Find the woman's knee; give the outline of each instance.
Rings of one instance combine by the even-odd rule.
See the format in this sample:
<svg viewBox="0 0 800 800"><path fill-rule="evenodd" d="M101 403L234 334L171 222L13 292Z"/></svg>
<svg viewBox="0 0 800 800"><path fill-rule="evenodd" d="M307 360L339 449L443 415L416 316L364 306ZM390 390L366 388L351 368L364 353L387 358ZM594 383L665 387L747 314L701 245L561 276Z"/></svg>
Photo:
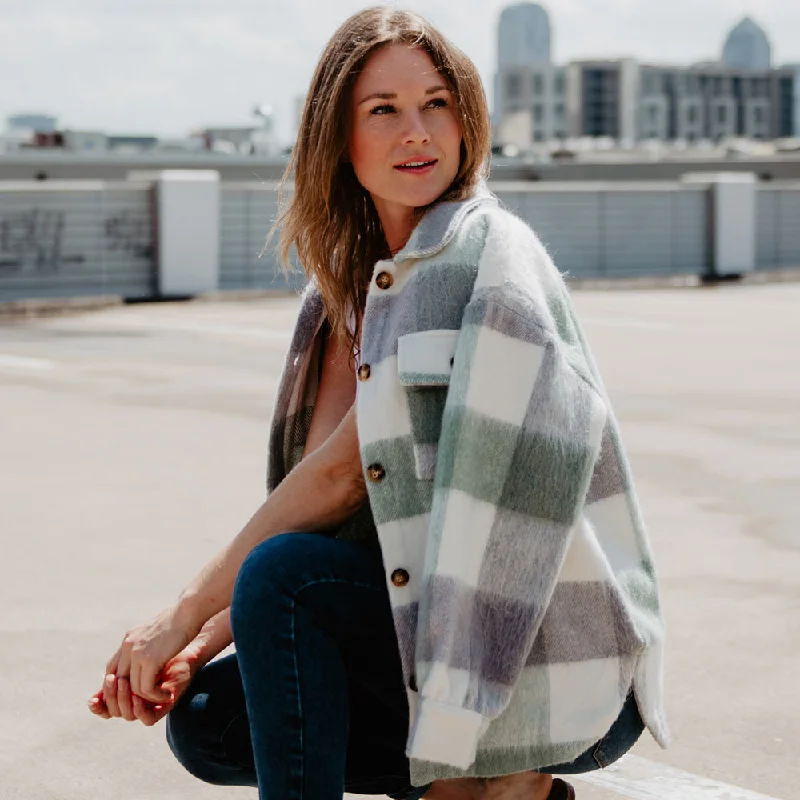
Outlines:
<svg viewBox="0 0 800 800"><path fill-rule="evenodd" d="M256 618L269 619L276 605L302 585L309 561L313 559L309 550L314 547L316 537L311 534L288 533L272 537L253 548L243 561L236 578L231 601L231 625L235 640L254 624Z"/></svg>
<svg viewBox="0 0 800 800"><path fill-rule="evenodd" d="M206 733L202 718L203 714L198 705L202 706L202 696L186 694L168 714L166 718L166 737L169 748L180 764L193 776L208 783L220 783L208 758L208 749L205 741Z"/></svg>
<svg viewBox="0 0 800 800"><path fill-rule="evenodd" d="M206 782L219 785L252 785L252 747L250 743L245 701L235 654L208 664L199 672L186 691L166 717L166 738L170 749L177 760L190 774Z"/></svg>

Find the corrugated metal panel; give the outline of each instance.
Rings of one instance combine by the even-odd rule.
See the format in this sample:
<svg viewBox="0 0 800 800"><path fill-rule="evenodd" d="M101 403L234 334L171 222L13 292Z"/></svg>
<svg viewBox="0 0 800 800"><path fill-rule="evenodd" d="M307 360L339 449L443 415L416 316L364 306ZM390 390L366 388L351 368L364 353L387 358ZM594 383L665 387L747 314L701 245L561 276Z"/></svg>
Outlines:
<svg viewBox="0 0 800 800"><path fill-rule="evenodd" d="M757 193L756 200L756 269L769 269L778 266L778 211L779 193L773 189L760 188Z"/></svg>
<svg viewBox="0 0 800 800"><path fill-rule="evenodd" d="M61 184L0 183L0 300L108 294L121 294L127 297L151 297L156 287L155 258L150 187L143 184L107 184L94 182L77 185Z"/></svg>
<svg viewBox="0 0 800 800"><path fill-rule="evenodd" d="M671 193L635 192L607 192L602 197L604 225L603 247L604 253L604 274L611 276L639 276L649 274L665 274L673 272L672 241L672 210Z"/></svg>
<svg viewBox="0 0 800 800"><path fill-rule="evenodd" d="M296 288L303 283L304 277L296 274L287 280L280 267L277 253L278 235L274 236L265 251L266 238L278 214L278 207L276 186L271 184L260 185L234 184L221 187L220 272L220 289L279 289Z"/></svg>
<svg viewBox="0 0 800 800"><path fill-rule="evenodd" d="M556 188L548 185L517 187L506 183L491 185L505 205L529 224L542 240L560 271L573 278L633 277L651 274L699 274L705 271L708 260L707 195L705 190L670 184L648 186L576 185Z"/></svg>
<svg viewBox="0 0 800 800"><path fill-rule="evenodd" d="M757 197L756 240L756 269L769 269L800 266L800 183L788 183L759 187Z"/></svg>
<svg viewBox="0 0 800 800"><path fill-rule="evenodd" d="M543 192L509 190L499 187L495 190L501 201L531 226L541 240L559 270L569 277L582 278L597 275L601 267L600 195L596 192L549 191Z"/></svg>
<svg viewBox="0 0 800 800"><path fill-rule="evenodd" d="M779 234L777 251L778 267L800 267L800 187L793 189L781 189L778 193L778 226Z"/></svg>
<svg viewBox="0 0 800 800"><path fill-rule="evenodd" d="M712 244L710 226L710 208L711 196L706 188L681 188L672 194L671 227L672 270L673 274L696 275L704 275L711 270L711 254Z"/></svg>

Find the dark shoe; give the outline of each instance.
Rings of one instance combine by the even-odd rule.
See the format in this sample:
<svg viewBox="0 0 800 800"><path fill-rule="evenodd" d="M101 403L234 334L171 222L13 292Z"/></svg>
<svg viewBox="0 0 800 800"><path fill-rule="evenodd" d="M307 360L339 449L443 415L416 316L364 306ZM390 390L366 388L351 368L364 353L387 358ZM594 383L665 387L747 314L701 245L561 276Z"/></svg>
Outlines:
<svg viewBox="0 0 800 800"><path fill-rule="evenodd" d="M559 778L554 778L551 790L548 796L548 800L575 800L576 795L573 786Z"/></svg>

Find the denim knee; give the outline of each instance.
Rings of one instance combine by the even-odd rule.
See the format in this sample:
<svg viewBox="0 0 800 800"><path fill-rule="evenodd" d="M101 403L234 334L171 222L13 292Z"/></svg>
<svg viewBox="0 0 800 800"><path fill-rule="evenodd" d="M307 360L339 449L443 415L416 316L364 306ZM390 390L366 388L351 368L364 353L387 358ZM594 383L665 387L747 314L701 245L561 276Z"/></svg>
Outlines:
<svg viewBox="0 0 800 800"><path fill-rule="evenodd" d="M253 548L245 558L238 572L234 585L230 609L231 626L235 642L246 633L254 614L263 613L274 607L285 587L286 573L291 573L293 564L297 559L292 555L298 550L289 539L295 534L282 534L264 541Z"/></svg>
<svg viewBox="0 0 800 800"><path fill-rule="evenodd" d="M180 764L193 776L208 783L220 783L214 770L203 756L200 732L189 703L180 702L166 716L166 737L168 745L173 754Z"/></svg>

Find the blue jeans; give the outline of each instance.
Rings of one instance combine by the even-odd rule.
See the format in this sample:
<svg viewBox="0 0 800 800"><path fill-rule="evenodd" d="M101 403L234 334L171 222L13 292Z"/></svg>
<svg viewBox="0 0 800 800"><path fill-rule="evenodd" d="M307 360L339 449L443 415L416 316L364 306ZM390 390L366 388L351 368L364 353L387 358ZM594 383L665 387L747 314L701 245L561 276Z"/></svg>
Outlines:
<svg viewBox="0 0 800 800"><path fill-rule="evenodd" d="M208 663L197 675L167 719L167 741L176 758L193 775L212 784L258 786L260 800L341 800L342 793L389 795L396 800L418 800L428 788L410 785L408 760L404 753L408 729L408 707L380 549L316 534L292 533L274 537L257 546L245 559L234 586L231 615L236 653ZM572 763L539 771L573 773L604 767L629 750L644 728L631 696L609 735Z"/></svg>

